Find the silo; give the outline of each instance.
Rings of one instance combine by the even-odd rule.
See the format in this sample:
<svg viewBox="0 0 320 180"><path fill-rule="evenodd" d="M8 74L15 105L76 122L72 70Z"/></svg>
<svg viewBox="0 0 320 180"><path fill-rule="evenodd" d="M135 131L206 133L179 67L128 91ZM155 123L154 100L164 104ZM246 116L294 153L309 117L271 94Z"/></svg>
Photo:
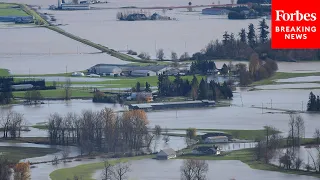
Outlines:
<svg viewBox="0 0 320 180"><path fill-rule="evenodd" d="M61 8L61 0L58 0L58 8Z"/></svg>

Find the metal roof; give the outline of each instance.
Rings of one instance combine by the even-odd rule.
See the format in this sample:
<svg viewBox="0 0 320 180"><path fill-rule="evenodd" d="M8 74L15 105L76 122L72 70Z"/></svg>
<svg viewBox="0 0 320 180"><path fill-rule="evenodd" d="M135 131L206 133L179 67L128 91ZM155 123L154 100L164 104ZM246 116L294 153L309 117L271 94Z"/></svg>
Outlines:
<svg viewBox="0 0 320 180"><path fill-rule="evenodd" d="M169 149L164 149L159 152L161 155L162 153L160 152L162 152L169 156L170 155L174 155L177 153L171 148L167 148Z"/></svg>

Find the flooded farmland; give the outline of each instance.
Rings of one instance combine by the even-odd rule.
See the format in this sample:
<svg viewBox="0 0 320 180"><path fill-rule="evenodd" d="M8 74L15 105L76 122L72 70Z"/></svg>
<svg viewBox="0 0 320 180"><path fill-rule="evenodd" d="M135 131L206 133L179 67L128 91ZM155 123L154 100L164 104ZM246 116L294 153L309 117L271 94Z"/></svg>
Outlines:
<svg viewBox="0 0 320 180"><path fill-rule="evenodd" d="M272 179L283 180L315 180L319 178L307 176L303 176L287 174L277 172L258 170L251 169L249 166L239 161L207 161L209 166L209 170L206 176L211 179L228 180L232 179L241 180L268 180ZM129 173L130 179L149 180L151 179L156 180L164 180L162 179L171 180L180 180L180 167L182 164L183 160L172 160L162 161L150 159L143 159L145 160L130 161L132 171ZM102 171L100 170L95 173L93 177L95 179L101 180Z"/></svg>

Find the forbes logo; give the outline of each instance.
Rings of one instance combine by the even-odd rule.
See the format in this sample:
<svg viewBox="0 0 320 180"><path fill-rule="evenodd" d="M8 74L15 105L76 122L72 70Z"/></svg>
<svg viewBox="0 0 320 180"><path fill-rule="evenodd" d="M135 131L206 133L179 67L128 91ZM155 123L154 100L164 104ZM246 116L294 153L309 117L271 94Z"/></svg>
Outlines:
<svg viewBox="0 0 320 180"><path fill-rule="evenodd" d="M275 21L316 21L317 19L316 13L300 13L299 10L297 10L293 13L287 13L283 10L275 10L276 14L276 18Z"/></svg>

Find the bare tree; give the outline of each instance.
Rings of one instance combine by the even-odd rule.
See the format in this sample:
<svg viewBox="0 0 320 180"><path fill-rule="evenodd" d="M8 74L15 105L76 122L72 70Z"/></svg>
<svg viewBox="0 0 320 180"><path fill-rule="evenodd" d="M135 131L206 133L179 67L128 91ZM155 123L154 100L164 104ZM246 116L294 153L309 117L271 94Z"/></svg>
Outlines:
<svg viewBox="0 0 320 180"><path fill-rule="evenodd" d="M61 151L63 162L66 163L67 161L67 159L70 153L69 147L63 147L62 152Z"/></svg>
<svg viewBox="0 0 320 180"><path fill-rule="evenodd" d="M207 179L206 176L207 173L209 168L208 167L208 163L206 161L202 160L195 160L194 165L195 176L195 180L205 180Z"/></svg>
<svg viewBox="0 0 320 180"><path fill-rule="evenodd" d="M127 163L120 162L116 164L113 168L113 178L116 180L126 180L127 178L127 173L130 172L131 168L130 170L130 165L131 164Z"/></svg>
<svg viewBox="0 0 320 180"><path fill-rule="evenodd" d="M171 60L173 61L177 61L178 60L178 56L176 52L172 51L171 54Z"/></svg>
<svg viewBox="0 0 320 180"><path fill-rule="evenodd" d="M154 132L154 133L156 136L160 136L161 134L161 130L162 132L161 126L157 125L155 125Z"/></svg>
<svg viewBox="0 0 320 180"><path fill-rule="evenodd" d="M168 129L166 127L164 131L165 132L163 136L163 140L166 144L170 141L170 137L168 133Z"/></svg>
<svg viewBox="0 0 320 180"><path fill-rule="evenodd" d="M162 61L164 58L164 50L162 49L160 49L158 50L156 55L158 59Z"/></svg>
<svg viewBox="0 0 320 180"><path fill-rule="evenodd" d="M206 175L208 171L208 165L206 161L202 160L201 160L188 159L183 161L183 164L180 169L181 173L181 180L204 180L206 179Z"/></svg>
<svg viewBox="0 0 320 180"><path fill-rule="evenodd" d="M70 78L67 78L64 86L64 99L66 100L70 100L72 95L71 86L72 85L71 80Z"/></svg>
<svg viewBox="0 0 320 180"><path fill-rule="evenodd" d="M110 163L108 160L105 160L104 163L104 169L102 173L102 180L112 180L113 174L114 174L113 169L113 165L111 164Z"/></svg>
<svg viewBox="0 0 320 180"><path fill-rule="evenodd" d="M318 129L316 129L314 133L313 138L314 138L317 145L319 145L320 141L320 130Z"/></svg>
<svg viewBox="0 0 320 180"><path fill-rule="evenodd" d="M183 164L180 169L181 175L181 180L194 180L195 175L194 168L194 163L192 159L186 159L188 160L183 160Z"/></svg>
<svg viewBox="0 0 320 180"><path fill-rule="evenodd" d="M301 144L301 139L304 138L305 132L304 120L303 119L299 114L298 116L296 116L295 124L296 132L295 131L296 135L296 144L299 148Z"/></svg>

